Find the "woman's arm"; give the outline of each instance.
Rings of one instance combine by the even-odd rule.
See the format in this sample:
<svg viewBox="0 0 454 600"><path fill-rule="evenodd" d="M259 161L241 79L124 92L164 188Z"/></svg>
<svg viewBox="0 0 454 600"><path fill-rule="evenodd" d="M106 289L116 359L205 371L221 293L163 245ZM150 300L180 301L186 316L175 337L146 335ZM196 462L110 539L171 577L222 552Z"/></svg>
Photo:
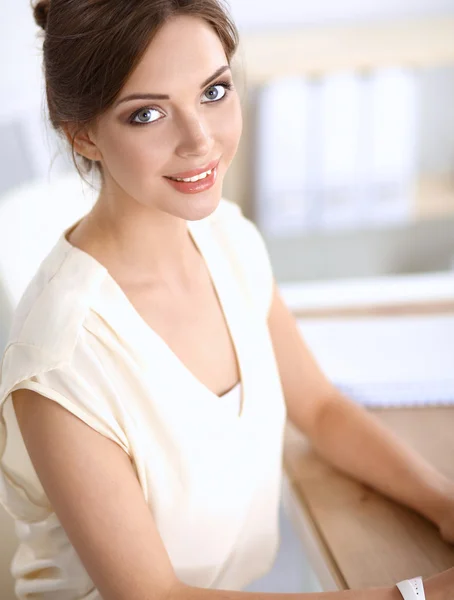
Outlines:
<svg viewBox="0 0 454 600"><path fill-rule="evenodd" d="M440 527L446 538L449 534L446 524L447 515L451 514L454 520L454 483L446 478L424 459L392 433L364 408L341 394L328 380L319 367L300 334L296 320L286 306L275 284L274 297L269 316L269 327L281 377L289 419L302 432L308 436L317 452L334 466L395 500L408 506L420 513Z"/></svg>
<svg viewBox="0 0 454 600"><path fill-rule="evenodd" d="M103 600L165 600L179 583L142 491L130 458L119 445L97 432L59 404L30 390L20 389L12 393L14 408L21 433L32 463L54 510L70 541Z"/></svg>

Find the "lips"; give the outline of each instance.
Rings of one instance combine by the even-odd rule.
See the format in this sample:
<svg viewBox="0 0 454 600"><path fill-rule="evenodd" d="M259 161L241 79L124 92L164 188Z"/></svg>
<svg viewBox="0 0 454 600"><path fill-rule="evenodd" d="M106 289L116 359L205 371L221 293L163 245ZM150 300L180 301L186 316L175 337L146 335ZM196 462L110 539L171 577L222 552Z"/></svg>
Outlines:
<svg viewBox="0 0 454 600"><path fill-rule="evenodd" d="M185 179L194 177L211 170L215 168L219 163L221 159L216 159L205 166L200 168L189 171L179 173L170 175L164 177L169 178L176 178Z"/></svg>

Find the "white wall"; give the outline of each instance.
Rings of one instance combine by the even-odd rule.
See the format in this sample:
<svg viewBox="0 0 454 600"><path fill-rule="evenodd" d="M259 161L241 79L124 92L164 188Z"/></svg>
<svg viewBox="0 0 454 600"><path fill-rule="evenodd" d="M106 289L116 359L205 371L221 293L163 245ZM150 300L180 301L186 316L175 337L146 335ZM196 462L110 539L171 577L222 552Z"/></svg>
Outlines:
<svg viewBox="0 0 454 600"><path fill-rule="evenodd" d="M0 65L0 115L21 111L39 102L41 91L41 75L40 70L41 58L39 54L40 45L34 36L40 30L35 26L32 16L29 0L16 0L12 2L1 0L2 18L0 22L0 55L2 59Z"/></svg>
<svg viewBox="0 0 454 600"><path fill-rule="evenodd" d="M413 17L449 13L454 13L454 0L306 0L228 0L233 15L239 27L244 30L263 28L267 28L271 26L289 26L307 24L384 19L395 17Z"/></svg>
<svg viewBox="0 0 454 600"><path fill-rule="evenodd" d="M45 111L44 96L44 86L42 74L42 39L39 35L40 29L34 22L29 0L16 0L12 2L0 0L3 17L0 21L0 89L0 193L13 185L31 178L48 174L51 160L56 155L55 136L51 128L46 127L44 120ZM54 170L62 168L61 162L57 161Z"/></svg>

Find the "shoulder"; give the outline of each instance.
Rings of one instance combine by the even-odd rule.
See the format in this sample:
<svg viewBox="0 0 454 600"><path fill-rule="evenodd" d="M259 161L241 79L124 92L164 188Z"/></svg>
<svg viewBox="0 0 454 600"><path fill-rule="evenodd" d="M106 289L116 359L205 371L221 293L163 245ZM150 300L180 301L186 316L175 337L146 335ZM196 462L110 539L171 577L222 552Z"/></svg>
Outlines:
<svg viewBox="0 0 454 600"><path fill-rule="evenodd" d="M11 349L13 354L20 350L21 354L34 355L35 361L40 357L40 362L46 362L47 368L69 361L93 298L103 279L104 272L84 255L58 243L44 260L26 288L14 311L12 323L5 351L5 356ZM5 366L3 359L2 372Z"/></svg>
<svg viewBox="0 0 454 600"><path fill-rule="evenodd" d="M222 198L217 208L209 218L214 236L223 248L240 280L243 286L252 299L254 306L267 315L270 307L274 281L273 269L266 244L261 232L255 223L244 215L241 207L228 199Z"/></svg>
<svg viewBox="0 0 454 600"><path fill-rule="evenodd" d="M116 393L112 379L112 370L99 360L96 351L100 345L87 326L95 301L101 291L105 269L86 255L69 249L61 261L45 260L23 294L15 313L12 331L0 362L0 425L3 404L14 391L24 388L33 391L58 403L96 430L127 449L126 438L116 418L119 413L117 404L120 400ZM2 431L0 426L0 449L2 445Z"/></svg>
<svg viewBox="0 0 454 600"><path fill-rule="evenodd" d="M222 236L230 241L236 248L240 247L244 244L249 247L250 251L248 255L258 249L263 252L264 248L264 241L260 231L254 222L245 216L240 206L228 199L222 198L217 208L208 219L215 234Z"/></svg>
<svg viewBox="0 0 454 600"><path fill-rule="evenodd" d="M268 264L269 258L265 241L261 232L255 223L250 219L245 216L240 206L225 198L222 198L217 208L209 218L213 228L219 235L223 236L230 244L235 252L241 252L243 261L249 260L254 261L258 259Z"/></svg>

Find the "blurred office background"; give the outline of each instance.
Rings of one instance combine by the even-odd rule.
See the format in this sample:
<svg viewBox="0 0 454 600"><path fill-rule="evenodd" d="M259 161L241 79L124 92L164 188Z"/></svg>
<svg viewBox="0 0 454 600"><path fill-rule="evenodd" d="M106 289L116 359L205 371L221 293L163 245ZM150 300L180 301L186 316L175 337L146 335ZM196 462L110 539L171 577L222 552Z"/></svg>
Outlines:
<svg viewBox="0 0 454 600"><path fill-rule="evenodd" d="M454 17L454 0L321 0L312 3L299 0L230 0L231 11L243 38L234 72L243 99L245 123L244 139L226 181L224 195L241 205L246 215L255 221L265 237L276 277L280 283L352 280L404 275L453 272L454 257L454 36L449 37ZM18 189L27 190L32 183L50 185L74 169L63 145L46 122L41 67L41 43L28 0L2 1L0 26L0 205ZM253 590L291 592L317 591L319 587L294 530L281 510L282 544L273 571L248 589ZM276 73L259 54L263 43L276 48L274 64L279 64L279 48L289 48L289 39L307 40L310 48L321 48L327 56L299 54L296 44L292 68ZM369 32L382 44L371 63L358 61L354 42ZM0 281L0 351L3 347L9 324L8 281ZM61 197L71 215L78 195L70 194ZM413 49L420 30L418 60L413 60L412 49L406 55L405 39ZM396 47L396 61L384 60L380 51ZM0 545L0 556L11 557L12 547ZM15 269L13 252L8 258Z"/></svg>

